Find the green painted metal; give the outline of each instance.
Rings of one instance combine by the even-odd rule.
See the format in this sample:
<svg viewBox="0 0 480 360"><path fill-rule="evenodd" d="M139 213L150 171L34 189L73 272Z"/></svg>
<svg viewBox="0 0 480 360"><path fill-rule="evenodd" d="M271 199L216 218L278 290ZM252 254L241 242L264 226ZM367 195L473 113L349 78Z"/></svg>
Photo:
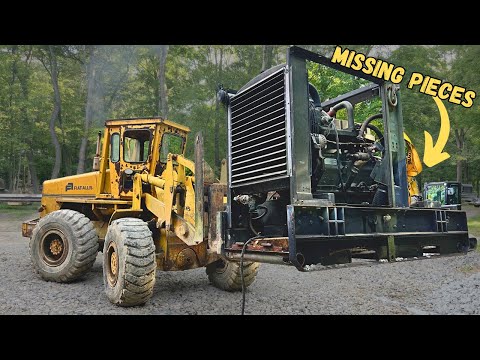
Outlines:
<svg viewBox="0 0 480 360"><path fill-rule="evenodd" d="M389 204L393 207L408 207L408 188L406 174L405 147L403 136L403 121L401 99L400 94L396 89L395 85L390 83L385 83L380 90L383 102L382 111L384 115L383 120L386 151L385 159L387 163L382 166L389 190L388 195ZM394 94L395 99L392 105L392 91Z"/></svg>
<svg viewBox="0 0 480 360"><path fill-rule="evenodd" d="M290 106L291 127L289 136L294 133L292 144L292 164L294 176L291 177L292 203L297 203L298 201L312 199L311 183L310 179L311 173L311 166L310 141L309 143L310 133L308 118L308 78L306 68L306 59L294 56L290 56L288 61L289 67L288 69L290 80L289 98Z"/></svg>
<svg viewBox="0 0 480 360"><path fill-rule="evenodd" d="M390 234L387 238L387 247L388 261L393 262L391 261L395 261L396 257L395 240L395 236L391 235Z"/></svg>

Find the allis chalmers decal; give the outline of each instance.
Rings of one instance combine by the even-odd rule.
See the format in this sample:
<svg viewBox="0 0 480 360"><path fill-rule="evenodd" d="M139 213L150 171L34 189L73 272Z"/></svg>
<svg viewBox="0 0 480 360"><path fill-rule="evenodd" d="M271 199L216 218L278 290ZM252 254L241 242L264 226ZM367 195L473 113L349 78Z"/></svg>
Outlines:
<svg viewBox="0 0 480 360"><path fill-rule="evenodd" d="M70 190L93 190L93 186L91 185L75 185L72 183L68 183L65 188L65 190L66 192Z"/></svg>

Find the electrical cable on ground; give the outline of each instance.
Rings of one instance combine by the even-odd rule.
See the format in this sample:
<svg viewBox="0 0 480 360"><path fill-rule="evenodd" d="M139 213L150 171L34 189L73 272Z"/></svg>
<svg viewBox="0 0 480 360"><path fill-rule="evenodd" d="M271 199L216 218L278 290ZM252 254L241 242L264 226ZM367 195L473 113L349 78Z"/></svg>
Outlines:
<svg viewBox="0 0 480 360"><path fill-rule="evenodd" d="M248 239L244 244L242 248L240 262L241 281L242 287L242 302L241 315L244 315L245 305L245 285L244 278L243 265L244 255L247 245L252 241L261 238L263 238L263 236L255 236L255 237Z"/></svg>

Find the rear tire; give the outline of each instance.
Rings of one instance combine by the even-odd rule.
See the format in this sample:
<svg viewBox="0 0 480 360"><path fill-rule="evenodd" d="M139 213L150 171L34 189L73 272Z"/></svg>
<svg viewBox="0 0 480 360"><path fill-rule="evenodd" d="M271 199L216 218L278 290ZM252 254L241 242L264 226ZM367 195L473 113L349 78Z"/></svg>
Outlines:
<svg viewBox="0 0 480 360"><path fill-rule="evenodd" d="M209 280L214 286L222 290L233 292L242 290L242 286L240 262L236 262L221 259L206 266L206 270ZM249 286L255 281L258 270L260 264L257 262L243 262L243 270L245 287Z"/></svg>
<svg viewBox="0 0 480 360"><path fill-rule="evenodd" d="M147 223L139 219L133 218L122 218L112 222L108 229L105 239L103 251L103 276L105 291L108 298L113 304L125 307L141 305L145 304L152 296L155 282L155 272L156 268L155 253L155 246L153 241L152 234L148 227Z"/></svg>
<svg viewBox="0 0 480 360"><path fill-rule="evenodd" d="M51 213L41 219L33 231L30 241L30 254L33 265L35 269L44 280L65 283L73 281L79 278L91 269L95 261L98 249L98 237L92 223L85 215L73 210L59 210Z"/></svg>

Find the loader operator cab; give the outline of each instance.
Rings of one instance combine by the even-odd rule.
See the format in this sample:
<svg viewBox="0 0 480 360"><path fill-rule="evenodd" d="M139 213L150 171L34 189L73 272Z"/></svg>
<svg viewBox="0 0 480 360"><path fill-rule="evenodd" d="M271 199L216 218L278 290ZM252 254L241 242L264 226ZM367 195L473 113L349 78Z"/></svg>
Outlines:
<svg viewBox="0 0 480 360"><path fill-rule="evenodd" d="M133 180L135 173L147 173L151 175L160 176L164 170L168 154L184 154L187 133L189 129L159 118L152 119L140 119L110 120L106 123L108 134L108 160L109 178L111 193L114 198L124 198L132 196Z"/></svg>
<svg viewBox="0 0 480 360"><path fill-rule="evenodd" d="M137 163L143 163L147 162L150 153L151 133L148 129L143 130L128 130L124 132L124 137L123 141L124 147L123 151L124 157L124 162Z"/></svg>
<svg viewBox="0 0 480 360"><path fill-rule="evenodd" d="M167 162L167 157L169 153L176 154L183 154L183 150L185 142L185 138L182 137L176 134L168 133L163 134L162 139L160 150L160 162L164 164Z"/></svg>
<svg viewBox="0 0 480 360"><path fill-rule="evenodd" d="M424 185L424 196L425 200L432 202L438 202L439 207L443 208L461 210L461 183L457 182L429 182Z"/></svg>

